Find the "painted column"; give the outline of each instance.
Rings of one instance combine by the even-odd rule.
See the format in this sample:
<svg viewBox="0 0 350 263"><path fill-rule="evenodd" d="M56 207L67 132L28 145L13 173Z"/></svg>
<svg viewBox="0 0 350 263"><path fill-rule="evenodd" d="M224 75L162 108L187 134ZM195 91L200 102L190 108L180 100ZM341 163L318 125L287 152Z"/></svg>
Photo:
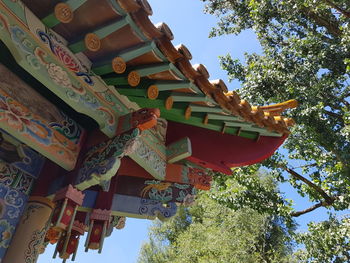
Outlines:
<svg viewBox="0 0 350 263"><path fill-rule="evenodd" d="M17 227L17 229L3 261L3 263L35 263L43 247L42 247L50 218L54 205L52 201L46 198L37 196L34 196L29 199L26 210L23 214L20 222Z"/></svg>

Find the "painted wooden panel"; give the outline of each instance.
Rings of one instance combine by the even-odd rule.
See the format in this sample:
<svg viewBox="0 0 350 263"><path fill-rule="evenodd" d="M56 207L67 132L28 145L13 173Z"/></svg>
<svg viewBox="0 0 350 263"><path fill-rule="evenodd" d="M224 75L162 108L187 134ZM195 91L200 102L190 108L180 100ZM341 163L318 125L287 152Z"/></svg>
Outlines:
<svg viewBox="0 0 350 263"><path fill-rule="evenodd" d="M123 216L144 219L148 219L152 220L157 218L161 220L165 220L175 215L177 211L177 206L175 202L169 202L168 204L164 204L160 201L143 198L132 196L118 194L114 194L111 209L112 215L117 216ZM82 205L78 211L91 212L95 205L98 194L96 191L89 190L85 190L84 193L85 195L84 200Z"/></svg>
<svg viewBox="0 0 350 263"><path fill-rule="evenodd" d="M19 140L26 143L66 169L73 169L82 145L82 139L85 133L83 129L73 120L60 111L52 104L25 83L3 65L0 63L0 126ZM31 152L28 147L27 154Z"/></svg>
<svg viewBox="0 0 350 263"><path fill-rule="evenodd" d="M4 131L0 129L0 160L1 160L29 175L35 178L38 176L44 164L45 158L27 146L21 143L13 137Z"/></svg>
<svg viewBox="0 0 350 263"><path fill-rule="evenodd" d="M54 128L45 120L39 116L33 113L27 108L6 93L0 89L0 127L7 132L53 161L60 165L65 169L70 170L74 168L80 150L79 146Z"/></svg>
<svg viewBox="0 0 350 263"><path fill-rule="evenodd" d="M186 184L180 184L176 183L166 182L155 180L148 180L144 178L118 175L117 177L116 184L117 185L116 192L118 194L133 196L155 200L160 201L164 203L173 202L178 202L182 203L188 195L196 195L197 191L192 185Z"/></svg>
<svg viewBox="0 0 350 263"><path fill-rule="evenodd" d="M192 149L190 139L186 137L174 142L167 146L167 159L168 163L174 163L184 159L192 155Z"/></svg>
<svg viewBox="0 0 350 263"><path fill-rule="evenodd" d="M165 177L166 169L166 160L161 157L156 151L149 146L142 136L139 141L138 146L133 153L129 155L132 159L142 166L148 172L157 179L162 181Z"/></svg>
<svg viewBox="0 0 350 263"><path fill-rule="evenodd" d="M28 199L28 196L35 180L35 178L31 176L24 173L16 168L1 161L0 162L0 263L3 258L14 234L17 225L23 212Z"/></svg>
<svg viewBox="0 0 350 263"><path fill-rule="evenodd" d="M20 1L15 1L16 8L11 4L12 9L8 9L9 1L0 1L0 38L9 49L19 65L21 66L74 109L95 119L105 133L111 137L115 134L117 123L117 116L126 114L130 111L128 106L124 104L118 93L107 86L101 80L88 70L89 65L85 65L65 47L64 41L51 31L46 28ZM19 13L19 10L23 10L25 16L18 17L13 12Z"/></svg>
<svg viewBox="0 0 350 263"><path fill-rule="evenodd" d="M166 205L159 201L130 196L115 194L114 197L112 207L112 211L116 213L117 215L138 218L149 219L153 220L153 219L157 218L161 220L165 220L175 215L177 210L177 205L171 202Z"/></svg>

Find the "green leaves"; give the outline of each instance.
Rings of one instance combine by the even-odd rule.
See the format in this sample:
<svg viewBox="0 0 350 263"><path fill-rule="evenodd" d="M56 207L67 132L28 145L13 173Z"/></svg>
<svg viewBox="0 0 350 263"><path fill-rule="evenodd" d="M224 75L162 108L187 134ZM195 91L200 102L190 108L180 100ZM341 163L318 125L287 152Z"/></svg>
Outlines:
<svg viewBox="0 0 350 263"><path fill-rule="evenodd" d="M257 172L245 168L240 170L237 179L244 187L238 192L233 184L221 184L219 191L214 198L234 209L249 207L272 214L299 216L321 207L338 211L350 208L350 68L350 2L345 0L295 0L291 1L263 0L238 1L234 0L201 0L207 4L206 11L219 17L219 22L212 35L226 34L230 33L237 34L244 30L254 30L263 49L263 54L245 54L245 61L240 61L228 55L221 57L221 65L227 72L230 78L239 80L242 84L240 95L251 102L259 105L275 103L291 99L298 99L299 107L284 114L295 119L297 125L291 130L291 134L280 152L262 164L277 181L288 181L300 195L309 199L310 207L302 211L291 211L291 202L284 200L273 191L269 193L250 177ZM297 240L305 245L306 251L299 251L302 262L348 262L349 244L348 221L337 220L331 216L330 220L318 224L310 223L309 228L310 232L299 236ZM273 200L273 206L258 202L259 198ZM344 240L344 232L348 234ZM229 195L230 189L234 196Z"/></svg>
<svg viewBox="0 0 350 263"><path fill-rule="evenodd" d="M329 220L318 223L309 223L309 232L298 234L296 238L298 243L305 245L305 250L301 249L295 253L304 262L330 262L341 263L350 261L350 243L349 239L350 235L350 218L338 219L332 215Z"/></svg>
<svg viewBox="0 0 350 263"><path fill-rule="evenodd" d="M278 160L267 161L263 164L273 172L278 180L284 180L287 174L285 169L281 169L282 166L301 175L296 177L289 172L289 180L302 196L308 196L311 202L324 202L323 191L332 199L345 193L349 184L350 155L349 126L350 93L348 65L350 57L350 19L345 11L350 9L349 1L317 1L309 0L287 1L268 0L258 1L237 1L233 0L219 1L204 1L207 5L207 11L216 15L221 19L215 31L219 33L238 33L247 29L255 31L263 49L263 54L246 54L244 63L228 55L221 57L221 63L231 79L237 79L242 83L241 96L253 103L260 105L280 102L291 99L298 99L299 107L284 114L294 118L297 123L284 146L288 153ZM334 203L334 208L338 210L345 209L350 203L339 206ZM293 163L303 163L299 168L294 169L294 165L287 165L286 161Z"/></svg>

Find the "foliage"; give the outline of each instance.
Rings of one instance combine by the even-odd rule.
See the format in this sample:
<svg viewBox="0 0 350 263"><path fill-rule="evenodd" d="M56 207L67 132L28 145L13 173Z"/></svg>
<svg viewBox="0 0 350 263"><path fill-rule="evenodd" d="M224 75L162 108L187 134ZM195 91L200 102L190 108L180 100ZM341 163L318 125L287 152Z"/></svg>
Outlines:
<svg viewBox="0 0 350 263"><path fill-rule="evenodd" d="M276 188L277 182L271 175L266 176L266 172L256 170L257 166L248 166L250 167L238 168L233 169L233 177L227 177L227 175L216 173L212 187L214 190L208 193L209 197L223 205L236 211L240 209L249 208L261 214L278 215L283 217L286 224L293 229L295 225L293 220L290 215L292 203L292 200L286 200Z"/></svg>
<svg viewBox="0 0 350 263"><path fill-rule="evenodd" d="M230 79L237 79L243 84L239 92L243 98L258 105L276 103L291 99L298 99L299 107L286 113L295 119L296 124L282 150L264 163L253 167L237 169L238 177L244 179L250 194L238 196L240 205L259 206L263 210L281 215L300 216L321 207L331 208L337 211L350 208L350 77L350 2L345 0L203 0L206 4L206 12L216 15L219 19L217 27L212 30L211 36L218 36L224 34L238 34L245 30L254 30L262 48L262 54L246 54L244 63L227 55L221 58L222 67L228 72ZM327 221L309 224L309 232L297 235L296 240L306 248L297 252L300 262L349 262L349 219L338 220L331 216ZM307 197L313 204L307 209L300 211L290 211L291 203L271 193L275 204L267 207L258 202L251 202L249 198L261 196L265 198L267 193L263 193L251 183L248 174L254 174L262 165L270 171L275 179L284 182L288 181L298 192L301 196ZM237 208L237 201L222 198L220 193L219 199L231 203L231 207ZM234 190L225 185L224 191Z"/></svg>
<svg viewBox="0 0 350 263"><path fill-rule="evenodd" d="M233 210L224 204L220 204L209 196L218 195L218 189L214 186L210 192L201 192L192 208L181 207L179 212L175 217L164 223L158 222L151 229L149 242L143 245L138 263L158 263L169 262L176 263L189 262L194 263L198 262L209 263L233 263L280 262L293 262L290 256L292 245L287 228L282 217L272 216L265 213L260 213L250 208L241 208ZM260 187L265 190L276 191L274 186L269 179L260 182ZM243 193L246 189L231 177L227 183L232 187ZM215 179L220 181L220 177Z"/></svg>
<svg viewBox="0 0 350 263"><path fill-rule="evenodd" d="M347 209L350 205L350 127L350 87L349 83L350 61L350 2L345 0L291 0L287 1L273 0L201 0L206 2L206 11L219 17L218 26L210 32L212 36L224 34L238 34L244 30L254 30L263 49L263 54L246 54L246 62L241 62L228 55L221 58L222 65L227 71L231 79L237 79L243 83L239 92L243 98L260 105L267 103L275 103L290 99L298 99L300 106L288 113L297 123L284 146L287 152L282 151L262 164L271 170L280 181L288 180L302 196L307 196L314 204L308 209L290 213L294 216L299 216L323 206L337 210Z"/></svg>
<svg viewBox="0 0 350 263"><path fill-rule="evenodd" d="M350 218L344 218L340 220L332 216L330 220L319 223L309 223L309 232L300 234L296 237L298 242L305 245L306 249L297 251L296 254L302 262L332 262L337 263L350 262Z"/></svg>

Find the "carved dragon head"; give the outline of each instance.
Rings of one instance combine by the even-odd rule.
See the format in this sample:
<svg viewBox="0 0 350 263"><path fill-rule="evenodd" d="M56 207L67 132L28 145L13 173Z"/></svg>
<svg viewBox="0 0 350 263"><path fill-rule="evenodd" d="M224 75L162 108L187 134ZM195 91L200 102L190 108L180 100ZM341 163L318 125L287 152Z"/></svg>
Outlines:
<svg viewBox="0 0 350 263"><path fill-rule="evenodd" d="M144 108L139 110L132 113L132 122L136 127L142 131L145 130L149 129L157 125L157 120L160 116L160 110L156 108Z"/></svg>

